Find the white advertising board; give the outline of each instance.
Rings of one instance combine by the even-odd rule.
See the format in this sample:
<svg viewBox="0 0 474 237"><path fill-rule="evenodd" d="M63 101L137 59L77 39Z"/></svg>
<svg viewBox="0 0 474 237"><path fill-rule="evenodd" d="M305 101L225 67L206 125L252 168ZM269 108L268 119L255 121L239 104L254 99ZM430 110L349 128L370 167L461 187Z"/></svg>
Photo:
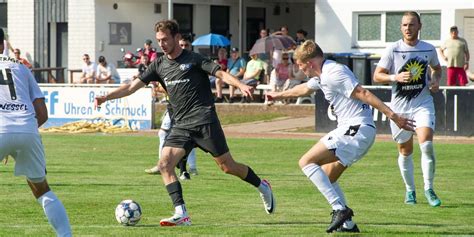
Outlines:
<svg viewBox="0 0 474 237"><path fill-rule="evenodd" d="M153 120L154 109L152 105L152 88L143 88L137 91L133 94L127 97L108 101L102 105L100 109L94 109L94 98L99 95L105 95L120 85L106 86L82 86L63 84L40 84L40 88L45 96L45 100L48 110L49 120L42 126L45 128L56 126L60 126L66 123L82 120L92 120L97 118L101 118L111 120L117 125L123 125L126 121L133 130L147 129L151 129Z"/></svg>

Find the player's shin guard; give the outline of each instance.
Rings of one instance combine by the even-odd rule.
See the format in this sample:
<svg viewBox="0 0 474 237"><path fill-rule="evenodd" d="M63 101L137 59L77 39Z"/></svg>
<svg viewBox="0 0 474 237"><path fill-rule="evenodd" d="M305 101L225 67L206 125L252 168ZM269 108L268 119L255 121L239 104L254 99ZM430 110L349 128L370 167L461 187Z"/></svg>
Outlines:
<svg viewBox="0 0 474 237"><path fill-rule="evenodd" d="M435 172L435 157L433 145L432 141L425 141L418 146L420 146L421 154L421 162L422 170L424 181L424 190L433 189L433 183Z"/></svg>
<svg viewBox="0 0 474 237"><path fill-rule="evenodd" d="M261 180L254 172L250 167L248 167L248 171L247 175L243 180L251 184L257 188L260 186L261 182Z"/></svg>
<svg viewBox="0 0 474 237"><path fill-rule="evenodd" d="M413 156L412 154L405 156L401 154L399 154L398 161L398 163L402 177L406 186L406 190L409 191L415 191L414 173Z"/></svg>
<svg viewBox="0 0 474 237"><path fill-rule="evenodd" d="M181 185L179 181L176 181L165 186L171 199L175 207L182 205L184 205L184 201L182 193L182 189Z"/></svg>
<svg viewBox="0 0 474 237"><path fill-rule="evenodd" d="M309 164L302 168L302 171L318 189L332 206L333 210L338 210L345 209L345 205L341 201L341 199L338 194L335 190L328 177L321 167L315 164Z"/></svg>
<svg viewBox="0 0 474 237"><path fill-rule="evenodd" d="M38 203L42 206L45 214L49 222L55 230L57 234L57 236L64 237L68 236L72 236L71 229L66 211L62 203L51 190L37 199Z"/></svg>

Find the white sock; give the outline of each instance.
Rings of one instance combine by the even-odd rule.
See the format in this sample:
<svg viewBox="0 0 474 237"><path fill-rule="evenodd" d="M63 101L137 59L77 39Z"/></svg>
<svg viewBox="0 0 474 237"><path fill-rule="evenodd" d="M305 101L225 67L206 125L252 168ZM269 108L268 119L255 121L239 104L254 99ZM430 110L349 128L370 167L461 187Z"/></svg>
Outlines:
<svg viewBox="0 0 474 237"><path fill-rule="evenodd" d="M193 148L195 149L192 149L187 158L187 159L190 169L196 169L196 154L195 150L197 149Z"/></svg>
<svg viewBox="0 0 474 237"><path fill-rule="evenodd" d="M341 203L345 206L347 206L347 202L344 194L342 190L338 184L337 180L336 182L332 183L332 185L334 189L337 193L339 195ZM346 220L343 224L343 227L347 229L351 229L353 228L355 224L352 220L352 218L348 219L350 220Z"/></svg>
<svg viewBox="0 0 474 237"><path fill-rule="evenodd" d="M42 206L45 214L49 222L57 233L57 236L63 237L64 236L72 236L71 229L66 211L62 203L51 190L37 199L38 203Z"/></svg>
<svg viewBox="0 0 474 237"><path fill-rule="evenodd" d="M181 204L183 205L175 206L175 213L180 215L183 216L187 215L187 211L185 205L186 204Z"/></svg>
<svg viewBox="0 0 474 237"><path fill-rule="evenodd" d="M415 191L414 174L414 168L412 154L405 156L399 153L398 162L401 174L406 186L406 190L409 191Z"/></svg>
<svg viewBox="0 0 474 237"><path fill-rule="evenodd" d="M159 139L159 148L158 152L159 156L159 160L161 158L161 154L165 141L165 139L168 133L162 129L160 129L158 133Z"/></svg>
<svg viewBox="0 0 474 237"><path fill-rule="evenodd" d="M338 194L333 187L328 177L325 173L321 168L321 167L315 164L307 164L302 170L303 172L311 181L318 189L332 206L333 210L341 210L345 209L345 205L341 203L340 198Z"/></svg>
<svg viewBox="0 0 474 237"><path fill-rule="evenodd" d="M427 141L419 145L420 146L421 154L421 164L424 181L424 190L433 189L433 183L435 172L435 156L432 141Z"/></svg>

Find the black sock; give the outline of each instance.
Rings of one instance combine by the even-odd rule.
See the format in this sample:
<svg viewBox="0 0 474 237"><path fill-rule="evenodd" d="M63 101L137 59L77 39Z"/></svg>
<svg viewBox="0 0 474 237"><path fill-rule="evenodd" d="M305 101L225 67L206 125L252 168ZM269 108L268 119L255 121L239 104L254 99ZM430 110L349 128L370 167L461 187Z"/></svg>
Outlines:
<svg viewBox="0 0 474 237"><path fill-rule="evenodd" d="M261 180L254 172L250 167L248 167L248 171L247 176L243 180L249 183L258 188L261 182Z"/></svg>
<svg viewBox="0 0 474 237"><path fill-rule="evenodd" d="M172 201L174 206L177 207L175 206L183 205L184 203L182 192L182 188L180 183L181 182L177 181L166 185L166 188Z"/></svg>
<svg viewBox="0 0 474 237"><path fill-rule="evenodd" d="M183 159L182 158L178 164L179 168L181 173L186 172L187 172L186 166L187 162L187 160L188 159L184 158Z"/></svg>

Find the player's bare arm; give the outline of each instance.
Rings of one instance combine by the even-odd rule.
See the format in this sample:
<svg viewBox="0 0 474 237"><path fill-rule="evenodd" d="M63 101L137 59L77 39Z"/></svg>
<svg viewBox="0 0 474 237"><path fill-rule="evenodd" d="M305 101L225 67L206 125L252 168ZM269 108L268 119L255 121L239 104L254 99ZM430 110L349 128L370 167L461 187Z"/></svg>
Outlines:
<svg viewBox="0 0 474 237"><path fill-rule="evenodd" d="M389 70L382 67L377 67L375 70L374 74L373 81L380 84L385 84L389 83L394 82L406 83L410 81L412 76L410 72L402 72L398 74L389 74Z"/></svg>
<svg viewBox="0 0 474 237"><path fill-rule="evenodd" d="M442 69L440 65L438 64L437 66L431 67L431 73L430 90L433 92L438 92L439 90L439 83L441 79L441 75Z"/></svg>
<svg viewBox="0 0 474 237"><path fill-rule="evenodd" d="M132 94L139 89L145 86L145 83L140 80L134 80L129 84L125 84L113 91L104 96L98 96L95 98L97 105L98 106L99 106L108 100L110 100L125 97Z"/></svg>
<svg viewBox="0 0 474 237"><path fill-rule="evenodd" d="M48 113L44 98L38 98L33 101L33 106L35 111L36 117L38 123L38 127L41 127L48 119Z"/></svg>
<svg viewBox="0 0 474 237"><path fill-rule="evenodd" d="M408 119L398 115L394 112L377 97L368 90L359 85L352 91L351 98L357 99L366 103L377 109L397 124L398 127L409 131L414 131L414 120Z"/></svg>
<svg viewBox="0 0 474 237"><path fill-rule="evenodd" d="M314 92L315 91L309 88L308 89L307 83L302 83L292 88L292 89L279 92L267 92L267 97L269 97L269 99L273 99L277 100L291 98L305 96L310 94Z"/></svg>
<svg viewBox="0 0 474 237"><path fill-rule="evenodd" d="M233 86L239 88L242 93L245 97L248 97L253 98L253 92L254 88L250 86L244 84L240 82L237 78L226 72L222 70L218 70L215 75L219 78L221 79L228 84Z"/></svg>

